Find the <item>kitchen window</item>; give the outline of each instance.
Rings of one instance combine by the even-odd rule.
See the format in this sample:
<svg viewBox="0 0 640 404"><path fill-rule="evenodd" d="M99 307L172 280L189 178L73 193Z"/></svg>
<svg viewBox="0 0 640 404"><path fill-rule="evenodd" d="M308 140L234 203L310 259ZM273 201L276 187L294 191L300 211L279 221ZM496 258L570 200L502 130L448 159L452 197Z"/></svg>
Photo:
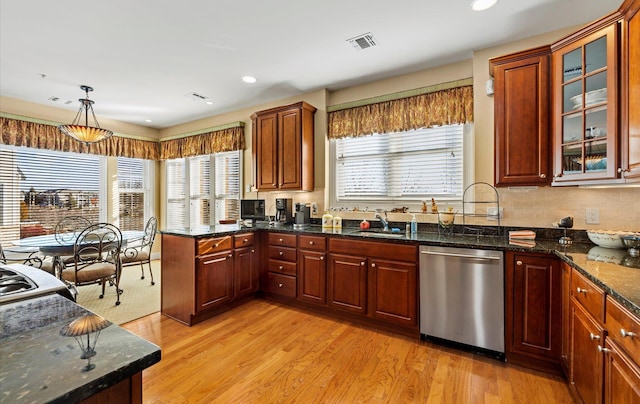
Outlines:
<svg viewBox="0 0 640 404"><path fill-rule="evenodd" d="M465 145L473 126L458 124L393 133L335 139L330 142L334 180L332 188L332 207L361 208L393 207L394 204L412 205L417 206L421 201L433 198L437 201L452 204L461 203L465 180Z"/></svg>
<svg viewBox="0 0 640 404"><path fill-rule="evenodd" d="M2 145L0 149L0 187L2 191L0 197L0 241L5 243L11 240L54 232L56 223L62 218L68 216L84 216L93 222L106 221L106 172L107 158L103 156Z"/></svg>
<svg viewBox="0 0 640 404"><path fill-rule="evenodd" d="M154 215L153 210L154 205L152 187L154 183L154 162L150 160L131 158L117 157L117 163L119 228L124 231L131 230L144 230L147 220Z"/></svg>
<svg viewBox="0 0 640 404"><path fill-rule="evenodd" d="M231 151L208 155L166 160L167 218L167 228L182 228L214 225L221 219L239 219L241 164L241 151Z"/></svg>

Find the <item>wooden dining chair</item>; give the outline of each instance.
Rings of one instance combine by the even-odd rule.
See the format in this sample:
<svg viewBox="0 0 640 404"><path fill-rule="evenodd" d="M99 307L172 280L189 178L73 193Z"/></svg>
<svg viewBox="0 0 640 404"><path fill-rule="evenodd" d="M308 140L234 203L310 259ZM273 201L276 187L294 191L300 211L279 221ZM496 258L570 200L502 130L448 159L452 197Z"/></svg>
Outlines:
<svg viewBox="0 0 640 404"><path fill-rule="evenodd" d="M61 278L77 287L87 285L100 283L102 287L102 292L99 298L104 298L106 283L115 286L117 299L115 304L119 305L122 291L119 287L120 274L121 270L120 252L122 245L122 233L116 226L106 223L97 223L89 226L81 232L75 240L74 247L73 264L65 267L61 273Z"/></svg>
<svg viewBox="0 0 640 404"><path fill-rule="evenodd" d="M144 264L149 265L149 273L151 277L151 285L155 285L151 265L151 251L154 241L157 229L157 221L156 217L150 217L145 226L144 237L137 239L133 239L127 240L127 245L121 254L122 267L137 265L138 263L141 267L141 279L145 279L144 270Z"/></svg>

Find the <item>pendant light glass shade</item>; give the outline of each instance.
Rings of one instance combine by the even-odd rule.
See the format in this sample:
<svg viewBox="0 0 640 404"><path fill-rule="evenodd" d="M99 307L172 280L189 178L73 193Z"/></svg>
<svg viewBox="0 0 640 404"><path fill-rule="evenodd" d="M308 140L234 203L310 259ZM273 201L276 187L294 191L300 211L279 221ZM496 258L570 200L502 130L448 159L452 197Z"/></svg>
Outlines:
<svg viewBox="0 0 640 404"><path fill-rule="evenodd" d="M94 89L88 86L82 85L80 88L86 92L86 99L79 99L81 104L78 112L72 123L68 125L59 125L58 128L61 132L77 140L86 144L99 142L108 138L114 135L112 131L100 128L94 113L92 106L94 102L88 98L88 93ZM89 116L90 111L96 126L89 126L88 120ZM82 125L80 121L83 114L85 119L84 125Z"/></svg>

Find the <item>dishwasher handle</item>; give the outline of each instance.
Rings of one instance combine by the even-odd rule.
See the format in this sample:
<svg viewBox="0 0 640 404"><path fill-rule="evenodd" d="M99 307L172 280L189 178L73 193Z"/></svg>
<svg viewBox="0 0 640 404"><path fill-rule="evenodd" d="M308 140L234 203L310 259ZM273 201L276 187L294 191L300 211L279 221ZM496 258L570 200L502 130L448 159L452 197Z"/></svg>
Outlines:
<svg viewBox="0 0 640 404"><path fill-rule="evenodd" d="M468 258L484 260L493 260L498 261L502 258L498 256L481 256L468 254L450 253L443 252L425 251L421 251L421 254L431 255L444 256L462 258Z"/></svg>

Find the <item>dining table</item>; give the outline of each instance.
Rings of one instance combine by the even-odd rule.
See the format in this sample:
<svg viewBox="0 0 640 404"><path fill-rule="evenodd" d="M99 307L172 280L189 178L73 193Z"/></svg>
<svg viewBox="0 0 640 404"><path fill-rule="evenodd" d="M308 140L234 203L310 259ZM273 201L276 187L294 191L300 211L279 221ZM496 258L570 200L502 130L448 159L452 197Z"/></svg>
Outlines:
<svg viewBox="0 0 640 404"><path fill-rule="evenodd" d="M18 250L25 252L30 249L39 250L42 255L52 257L55 274L59 277L65 265L62 257L73 256L76 240L81 232L70 232L66 233L51 234L28 237L12 241L13 246ZM136 230L122 231L122 250L126 247L129 242L134 242L143 238L145 234L144 231Z"/></svg>

